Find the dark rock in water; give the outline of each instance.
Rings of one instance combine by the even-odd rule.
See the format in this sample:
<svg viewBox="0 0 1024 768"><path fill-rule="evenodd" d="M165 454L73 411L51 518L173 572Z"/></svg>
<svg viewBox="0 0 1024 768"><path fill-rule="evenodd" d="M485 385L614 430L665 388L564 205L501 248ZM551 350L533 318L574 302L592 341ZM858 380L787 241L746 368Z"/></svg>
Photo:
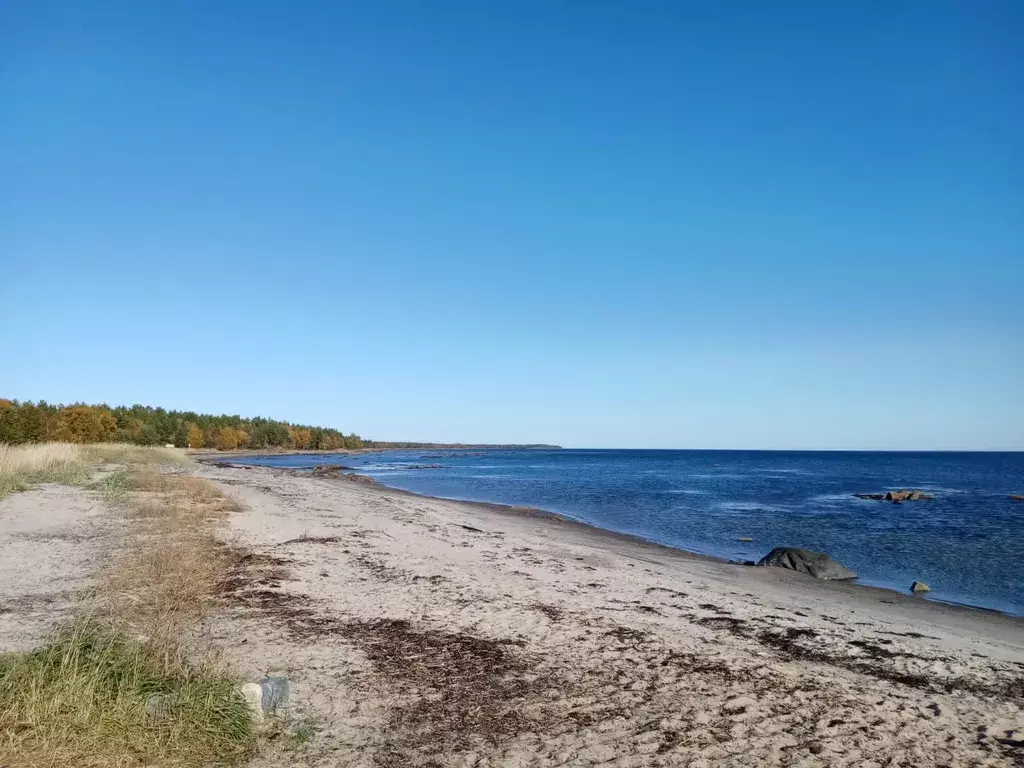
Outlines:
<svg viewBox="0 0 1024 768"><path fill-rule="evenodd" d="M284 708L289 702L291 686L288 678L281 676L272 676L261 679L259 683L262 690L261 706L264 712L271 715L280 708Z"/></svg>
<svg viewBox="0 0 1024 768"><path fill-rule="evenodd" d="M856 578L856 574L852 571L823 553L805 549L786 547L779 547L774 549L757 563L758 566L768 566L785 568L808 574L816 578L826 580L843 580Z"/></svg>
<svg viewBox="0 0 1024 768"><path fill-rule="evenodd" d="M1009 497L1010 500L1017 501L1024 501L1024 495L1015 494L1011 494Z"/></svg>
<svg viewBox="0 0 1024 768"><path fill-rule="evenodd" d="M350 470L354 468L348 466L331 464L326 464L322 465L316 465L312 467L312 474L316 476L323 475L330 475L345 470Z"/></svg>
<svg viewBox="0 0 1024 768"><path fill-rule="evenodd" d="M919 581L914 581L910 587L910 591L915 594L929 592L931 590L929 586L923 582Z"/></svg>
<svg viewBox="0 0 1024 768"><path fill-rule="evenodd" d="M855 497L868 500L884 500L899 504L905 501L931 500L932 496L915 489L910 491L902 490L889 491L884 493L860 493L854 494Z"/></svg>

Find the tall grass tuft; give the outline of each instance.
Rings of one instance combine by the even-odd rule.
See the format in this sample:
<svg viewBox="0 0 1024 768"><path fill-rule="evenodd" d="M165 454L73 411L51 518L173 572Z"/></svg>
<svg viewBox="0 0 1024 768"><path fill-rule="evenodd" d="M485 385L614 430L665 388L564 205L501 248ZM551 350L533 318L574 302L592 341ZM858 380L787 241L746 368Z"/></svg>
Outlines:
<svg viewBox="0 0 1024 768"><path fill-rule="evenodd" d="M103 768L132 765L193 766L236 764L252 750L255 723L233 680L211 670L169 669L150 648L98 623L83 620L55 635L51 642L34 652L0 655L0 764L13 759L19 767L92 766Z"/></svg>
<svg viewBox="0 0 1024 768"><path fill-rule="evenodd" d="M89 479L91 464L80 446L64 443L44 443L14 446L0 444L0 499L14 492L25 490L35 484L49 482L67 484L81 484Z"/></svg>
<svg viewBox="0 0 1024 768"><path fill-rule="evenodd" d="M50 482L71 485L79 485L88 482L94 465L101 461L105 461L135 465L185 464L192 462L181 449L141 446L117 443L104 443L85 445L52 442L11 446L0 443L0 499L14 492L26 490L37 484Z"/></svg>

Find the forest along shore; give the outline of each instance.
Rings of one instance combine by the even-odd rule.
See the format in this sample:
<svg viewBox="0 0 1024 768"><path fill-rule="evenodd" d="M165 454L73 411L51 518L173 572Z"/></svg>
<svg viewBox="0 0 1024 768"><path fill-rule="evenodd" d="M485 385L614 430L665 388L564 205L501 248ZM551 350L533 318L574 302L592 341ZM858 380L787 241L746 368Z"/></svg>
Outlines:
<svg viewBox="0 0 1024 768"><path fill-rule="evenodd" d="M1015 765L1024 758L1024 621L1009 616L904 598L886 591L818 581L779 569L747 568L688 554L565 521L484 505L425 498L375 485L266 468L203 464L197 472L239 501L245 510L229 517L230 537L251 552L246 571L233 581L232 609L210 630L225 641L231 663L245 672L287 674L294 683L294 717L312 735L295 759L301 764L502 766L507 765ZM274 765L279 756L263 755L254 765Z"/></svg>

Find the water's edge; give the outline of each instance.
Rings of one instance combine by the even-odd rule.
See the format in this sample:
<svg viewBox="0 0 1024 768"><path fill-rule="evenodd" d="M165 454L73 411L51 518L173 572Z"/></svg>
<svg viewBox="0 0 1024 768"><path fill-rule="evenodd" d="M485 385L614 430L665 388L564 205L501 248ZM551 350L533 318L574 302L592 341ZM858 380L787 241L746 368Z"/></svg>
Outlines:
<svg viewBox="0 0 1024 768"><path fill-rule="evenodd" d="M638 534L598 525L566 513L530 506L508 504L478 499L427 494L392 486L354 468L353 473L373 480L373 485L368 486L392 493L417 498L445 501L509 515L524 515L556 523L584 528L589 534L653 548L673 555L741 567L756 567L753 560L742 561L714 555L664 543ZM895 597L901 601L924 602L953 609L1024 620L1024 615L976 604L939 599L928 595L912 595L887 586L864 582L858 578L841 582L823 581L811 578L811 582L823 587L830 584L841 583L861 590L877 592L889 598ZM243 461L233 462L229 459L249 458L236 456L221 458L202 456L195 459L201 463L228 465L238 467L257 467L294 476L313 478L311 469L277 466L259 463L247 464Z"/></svg>

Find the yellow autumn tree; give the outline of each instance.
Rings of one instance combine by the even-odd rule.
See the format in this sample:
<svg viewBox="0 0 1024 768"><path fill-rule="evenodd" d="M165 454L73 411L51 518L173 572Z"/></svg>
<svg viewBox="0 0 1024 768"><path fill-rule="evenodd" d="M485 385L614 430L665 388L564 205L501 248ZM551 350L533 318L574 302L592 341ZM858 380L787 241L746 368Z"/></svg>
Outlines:
<svg viewBox="0 0 1024 768"><path fill-rule="evenodd" d="M218 430L216 434L216 446L218 450L232 450L236 448L238 444L238 437L236 431L230 427L225 427Z"/></svg>
<svg viewBox="0 0 1024 768"><path fill-rule="evenodd" d="M83 405L66 407L59 412L57 417L56 436L59 441L78 443L93 443L106 441L112 439L116 433L117 423L113 415L107 410Z"/></svg>
<svg viewBox="0 0 1024 768"><path fill-rule="evenodd" d="M203 432L194 422L190 422L188 426L187 435L188 447L195 449L202 448L204 443Z"/></svg>
<svg viewBox="0 0 1024 768"><path fill-rule="evenodd" d="M308 448L311 441L311 433L309 429L289 428L289 434L291 443L294 448L300 450L304 450Z"/></svg>

